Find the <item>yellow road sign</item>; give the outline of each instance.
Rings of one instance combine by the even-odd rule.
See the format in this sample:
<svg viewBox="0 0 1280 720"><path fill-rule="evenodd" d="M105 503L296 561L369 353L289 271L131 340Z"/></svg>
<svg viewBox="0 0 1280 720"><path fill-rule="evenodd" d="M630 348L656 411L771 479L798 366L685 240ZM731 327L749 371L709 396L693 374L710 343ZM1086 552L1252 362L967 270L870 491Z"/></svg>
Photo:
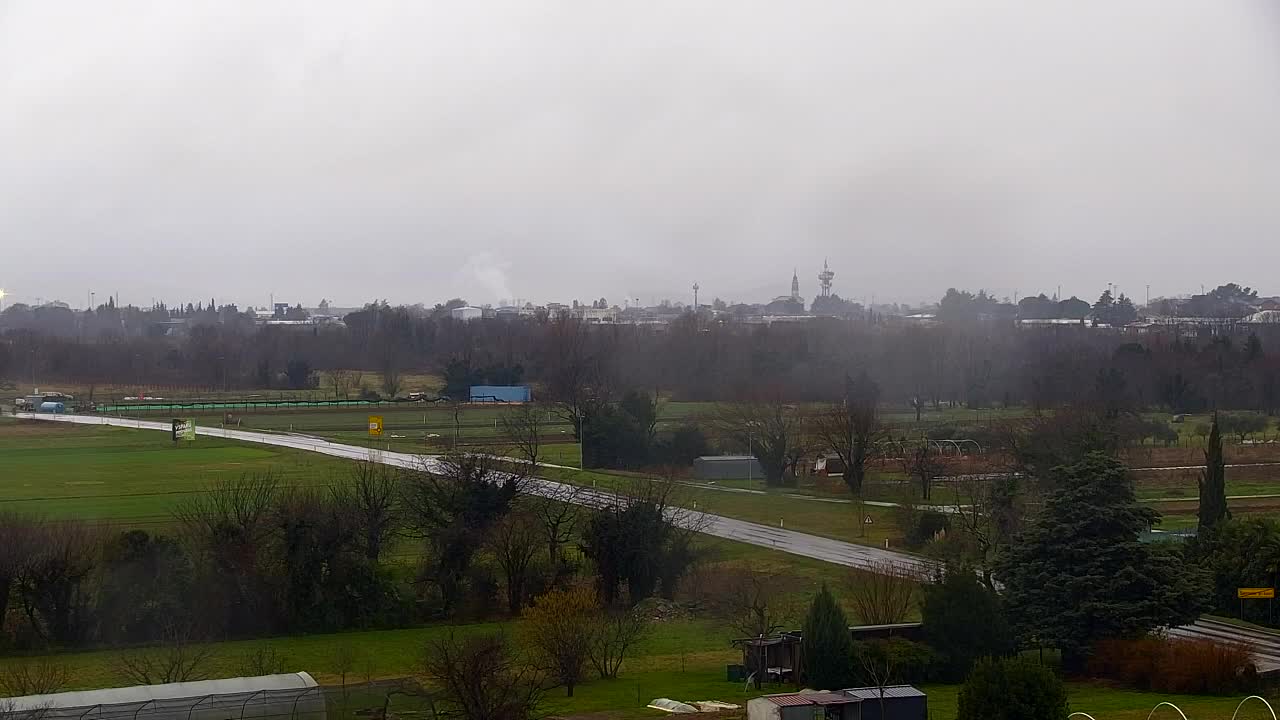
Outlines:
<svg viewBox="0 0 1280 720"><path fill-rule="evenodd" d="M382 416L369 416L368 421L368 432L371 437L380 437L383 433L383 427L384 425Z"/></svg>
<svg viewBox="0 0 1280 720"><path fill-rule="evenodd" d="M1238 599L1274 599L1276 590L1273 588L1238 588Z"/></svg>

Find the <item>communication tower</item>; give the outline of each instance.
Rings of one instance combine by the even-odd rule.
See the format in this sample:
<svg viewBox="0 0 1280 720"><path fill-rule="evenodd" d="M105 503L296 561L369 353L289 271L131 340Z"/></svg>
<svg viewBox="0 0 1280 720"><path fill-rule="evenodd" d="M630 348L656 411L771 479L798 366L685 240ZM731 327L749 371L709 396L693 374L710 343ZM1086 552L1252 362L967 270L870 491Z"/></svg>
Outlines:
<svg viewBox="0 0 1280 720"><path fill-rule="evenodd" d="M822 272L817 275L820 283L820 291L821 297L829 297L831 293L832 283L835 273L829 269L827 262L824 258L824 268Z"/></svg>

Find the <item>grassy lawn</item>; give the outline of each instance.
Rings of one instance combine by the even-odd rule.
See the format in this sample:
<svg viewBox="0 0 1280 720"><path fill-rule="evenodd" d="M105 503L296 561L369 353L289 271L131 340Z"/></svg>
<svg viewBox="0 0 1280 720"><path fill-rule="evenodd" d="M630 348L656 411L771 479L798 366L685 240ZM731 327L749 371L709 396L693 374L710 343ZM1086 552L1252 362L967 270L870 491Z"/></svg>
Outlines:
<svg viewBox="0 0 1280 720"><path fill-rule="evenodd" d="M101 518L129 525L165 522L175 501L217 482L271 469L287 482L326 482L344 462L306 453L206 439L174 448L163 433L102 427L23 423L0 418L0 507L43 513L52 516ZM716 620L701 618L658 622L615 681L594 680L580 686L572 700L553 690L547 697L546 710L565 715L595 713L616 720L662 716L643 707L655 697L745 703L755 692L725 680L725 665L741 658L729 643L735 633ZM293 669L309 671L325 684L338 683L336 650L351 646L360 657L348 682L416 675L425 647L449 633L518 632L511 623L486 623L216 643L210 669L212 676L242 675L245 658L256 649L269 645ZM853 506L785 497L786 490L757 495L688 488L681 493L681 502L699 509L761 522L861 542L895 541L890 510L869 508L874 521L860 537ZM841 597L848 571L828 564L724 540L706 539L706 573L725 563L744 564L775 574L791 591L784 600L795 608L795 625L811 593L825 582ZM1141 720L1157 702L1172 699L1193 718L1229 718L1238 698L1180 698L1119 690L1092 683L1071 683L1071 706L1101 719ZM69 668L73 687L82 689L126 684L115 650L60 654L56 659ZM955 716L956 686L929 686L931 718L947 720ZM628 478L619 475L561 471L582 481L623 488ZM1259 719L1259 708L1245 708L1241 720ZM377 696L352 699L352 707L376 703ZM29 662L29 657L0 659L0 665ZM787 687L770 687L767 692L786 691Z"/></svg>
<svg viewBox="0 0 1280 720"><path fill-rule="evenodd" d="M763 494L730 492L690 485L679 488L674 499L677 505L705 512L855 543L884 547L885 539L889 540L891 546L901 546L902 535L894 521L894 510L881 507L865 506L862 514L872 522L859 524L857 507L850 503L819 502L801 497L788 497L796 490L785 488L770 489ZM540 474L546 477L583 486L626 492L634 481L633 477L605 472L549 469Z"/></svg>
<svg viewBox="0 0 1280 720"><path fill-rule="evenodd" d="M449 406L426 403L413 405L365 409L252 410L234 411L235 420L242 428L287 431L312 434L343 442L359 442L367 439L367 418L370 413L384 416L386 432L380 443L390 443L393 449L408 451L441 446L442 439L456 436L467 442L491 442L501 435L496 421L510 409L501 405L464 405L456 418ZM930 426L943 424L972 425L1025 416L1029 412L1021 408L994 409L977 411L960 408L942 408L923 412L919 426ZM663 401L658 404L658 428L663 429L716 416L717 403ZM332 399L332 393L326 384L314 391L267 391L241 394L203 393L201 399ZM565 452L563 460L566 464L577 450L573 442L573 426L550 413L544 431L548 436L563 435ZM885 422L899 430L917 426L914 411L888 410L883 413ZM415 376L411 389L433 391L439 389L436 376ZM197 417L222 419L222 411L191 411ZM365 385L375 387L376 376L366 374ZM172 410L160 410L151 415L168 417ZM118 397L120 393L99 392L100 397ZM183 392L165 396L182 401ZM817 410L819 405L804 405L805 410ZM145 418L148 412L132 413ZM65 388L74 393L78 388Z"/></svg>
<svg viewBox="0 0 1280 720"><path fill-rule="evenodd" d="M0 428L0 508L59 517L102 519L135 527L169 523L172 508L186 496L207 490L211 485L254 473L274 472L284 484L329 482L346 465L346 461L296 450L233 442L202 436L196 442L174 445L164 433L100 426L9 421ZM896 544L899 538L889 509L866 507L871 523L860 527L854 506L786 497L782 489L765 495L726 492L692 487L680 491L678 502L685 506L755 522L851 541L883 546L885 538ZM625 489L632 480L622 474L549 470L548 475L580 484Z"/></svg>
<svg viewBox="0 0 1280 720"><path fill-rule="evenodd" d="M1171 702L1181 708L1191 720L1228 720L1243 697L1239 696L1224 697L1172 695L1124 690L1093 682L1069 682L1068 687L1068 700L1071 711L1085 712L1100 720L1145 720L1156 705L1162 702ZM930 720L950 720L955 717L959 685L930 685L923 688L928 694ZM1262 704L1253 701L1241 709L1238 720L1270 720L1271 716ZM1154 713L1153 720L1182 720L1173 709L1165 707Z"/></svg>
<svg viewBox="0 0 1280 720"><path fill-rule="evenodd" d="M173 507L185 497L207 490L211 485L247 474L273 472L285 484L328 482L346 462L307 452L205 438L175 446L164 433L108 427L32 422L15 422L10 419L0 426L0 509L63 518L80 517L136 526L168 523Z"/></svg>

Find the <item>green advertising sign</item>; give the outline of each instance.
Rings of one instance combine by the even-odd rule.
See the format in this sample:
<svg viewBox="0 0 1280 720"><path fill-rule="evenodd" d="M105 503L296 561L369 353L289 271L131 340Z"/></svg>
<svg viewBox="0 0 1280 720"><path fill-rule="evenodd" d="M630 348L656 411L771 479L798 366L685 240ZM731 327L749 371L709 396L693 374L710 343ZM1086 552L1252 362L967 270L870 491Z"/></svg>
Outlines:
<svg viewBox="0 0 1280 720"><path fill-rule="evenodd" d="M172 419L172 438L174 442L181 440L193 441L196 436L196 425L194 419Z"/></svg>

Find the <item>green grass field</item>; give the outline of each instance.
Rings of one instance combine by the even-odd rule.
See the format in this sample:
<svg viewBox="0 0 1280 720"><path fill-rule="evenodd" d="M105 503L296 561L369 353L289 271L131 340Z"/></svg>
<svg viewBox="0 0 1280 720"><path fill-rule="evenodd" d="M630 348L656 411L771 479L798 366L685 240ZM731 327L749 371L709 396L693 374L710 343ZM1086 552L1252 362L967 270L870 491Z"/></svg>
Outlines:
<svg viewBox="0 0 1280 720"><path fill-rule="evenodd" d="M398 450L409 451L437 448L455 436L465 443L495 443L501 435L498 421L510 408L505 406L465 405L456 416L448 406L432 404L356 409L267 410L235 411L233 419L238 428L298 432L350 443L367 442L367 417L374 413L385 418L385 434L378 442ZM921 425L957 424L979 424L1025 416L1029 411L1018 408L973 411L961 408L943 408L924 411ZM667 428L693 420L705 426L717 414L717 404L706 402L661 402L658 406L658 427ZM572 425L549 412L544 432L557 458L548 458L549 462L575 463L577 458ZM916 426L914 412L897 410L884 413L885 422L900 428ZM192 411L193 416L207 424L221 423L225 417L223 411ZM166 409L157 413L133 412L129 416L148 417L169 417L173 411ZM280 394L280 399L309 396L296 393ZM314 397L324 399L326 394L316 390ZM563 435L563 445L550 439Z"/></svg>
<svg viewBox="0 0 1280 720"><path fill-rule="evenodd" d="M325 483L342 471L345 462L303 452L233 443L206 437L174 448L164 433L103 427L21 422L0 418L0 508L64 517L96 518L127 526L168 523L173 506L184 497L246 473L274 471L287 483ZM744 703L752 694L739 683L726 683L724 666L741 658L728 644L734 633L710 618L660 622L625 667L619 680L587 682L570 700L553 691L548 697L547 710L562 715L590 715L597 720L623 720L661 716L643 706L655 697ZM269 645L295 669L306 670L325 683L337 683L335 655L339 647L351 646L362 656L348 682L413 675L419 672L421 654L430 642L449 633L516 631L510 624L482 624L290 637L216 644L213 676L241 675L245 657L256 648ZM862 542L894 542L891 511L870 509L874 522L861 537L852 506L785 497L781 492L753 496L690 487L681 500L700 509L776 525L780 518L785 527ZM807 598L824 582L839 590L848 577L846 569L757 547L708 538L706 568L723 563L745 563L776 574L791 590L786 600L800 613ZM1142 720L1157 702L1172 699L1193 718L1229 718L1238 698L1172 697L1119 690L1092 683L1070 684L1072 709L1091 713L1098 720ZM68 666L77 689L123 684L116 650L62 654L56 660ZM955 716L956 686L929 686L931 719L949 720ZM580 482L621 485L627 478L605 473L575 473ZM1239 720L1259 720L1262 708L1246 707ZM1 659L0 664L30 662L30 656Z"/></svg>
<svg viewBox="0 0 1280 720"><path fill-rule="evenodd" d="M8 420L0 429L0 508L52 517L98 519L122 525L142 527L169 524L173 508L185 498L246 474L274 473L284 485L329 483L344 470L346 461L295 450L240 443L202 436L194 442L174 445L165 433L146 430ZM754 495L689 488L681 490L677 501L688 507L845 540L883 545L885 537L897 542L890 511L878 508L866 509L873 522L860 532L855 509L851 505L814 502L777 493ZM632 479L613 473L549 470L548 475L588 486L625 488Z"/></svg>
<svg viewBox="0 0 1280 720"><path fill-rule="evenodd" d="M14 422L10 417L0 425L0 509L63 517L95 518L144 527L169 522L172 509L183 498L240 475L273 471L285 484L329 482L345 462L305 452L230 442L207 437L175 447L163 433L115 428ZM901 538L892 509L866 507L871 524L859 525L856 508L848 503L820 502L790 495L839 501L849 497L837 480L787 489L768 489L762 482L724 481L717 486L767 491L761 495L693 487L681 490L680 504L714 513L858 543L899 546ZM1166 517L1165 530L1194 526L1197 469L1135 473L1138 497L1152 502ZM1280 466L1227 469L1228 495L1280 495ZM362 412L258 414L249 425L285 431L321 417L330 425L366 422ZM388 417L387 437L378 444L402 451L438 452L442 449L398 431L399 423L423 422L421 414L416 411ZM900 501L911 489L891 467L870 472L866 500ZM624 488L633 481L630 473L548 469L547 476L584 485ZM1239 514L1271 514L1280 508L1280 497L1232 499L1231 506ZM579 463L577 443L544 444L544 459L549 463L573 467ZM366 430L328 430L317 434L357 444L369 443ZM492 423L503 410L483 407L469 411L490 426L471 430L493 432ZM1171 462L1195 465L1197 450L1181 450ZM487 440L473 437L484 448L500 453L505 449L491 434ZM933 502L951 501L945 487L939 487ZM436 422L445 411L440 409L427 422ZM1247 451L1261 456L1265 447Z"/></svg>
<svg viewBox="0 0 1280 720"><path fill-rule="evenodd" d="M207 491L210 486L248 474L272 472L286 485L305 483L327 483L344 468L346 462L311 453L264 446L255 446L202 437L197 442L174 445L165 433L107 427L33 422L18 423L10 419L0 426L0 509L59 518L86 518L139 527L169 523L173 507L191 494Z"/></svg>

